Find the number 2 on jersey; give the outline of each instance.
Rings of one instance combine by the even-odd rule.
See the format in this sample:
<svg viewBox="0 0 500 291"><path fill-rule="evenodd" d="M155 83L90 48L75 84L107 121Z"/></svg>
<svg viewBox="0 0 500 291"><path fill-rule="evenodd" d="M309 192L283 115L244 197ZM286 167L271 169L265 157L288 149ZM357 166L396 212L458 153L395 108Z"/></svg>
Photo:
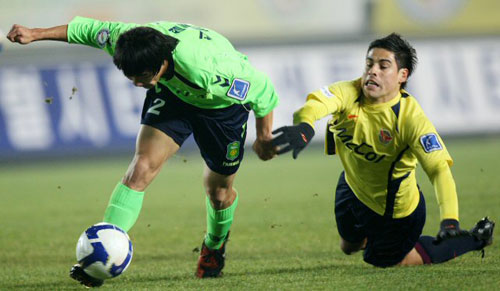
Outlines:
<svg viewBox="0 0 500 291"><path fill-rule="evenodd" d="M156 99L152 102L157 105L154 105L148 109L147 113L156 114L154 115L159 115L160 113L160 111L156 109L158 109L164 106L165 105L165 101L159 98Z"/></svg>

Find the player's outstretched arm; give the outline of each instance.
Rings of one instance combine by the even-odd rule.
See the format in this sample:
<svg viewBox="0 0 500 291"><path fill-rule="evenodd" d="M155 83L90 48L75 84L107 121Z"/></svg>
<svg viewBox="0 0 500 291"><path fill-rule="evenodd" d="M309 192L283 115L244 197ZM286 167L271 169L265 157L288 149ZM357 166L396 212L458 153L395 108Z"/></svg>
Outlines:
<svg viewBox="0 0 500 291"><path fill-rule="evenodd" d="M272 142L273 146L278 147L277 155L279 155L287 152L293 149L293 158L296 159L298 155L307 145L311 140L314 135L314 130L312 126L305 122L303 122L293 126L285 126L277 129L272 132L274 134L281 134L273 138Z"/></svg>
<svg viewBox="0 0 500 291"><path fill-rule="evenodd" d="M340 105L335 102L339 102L337 98L329 98L325 97L323 91L317 91L308 95L307 100L303 107L296 111L293 116L293 126L286 126L279 128L272 132L274 135L281 134L273 138L272 142L274 146L278 147L277 154L280 155L292 150L292 155L295 160L301 151L309 144L315 133L313 125L318 120L328 115L336 112L340 106ZM330 104L333 99L334 101Z"/></svg>
<svg viewBox="0 0 500 291"><path fill-rule="evenodd" d="M64 25L48 28L29 28L18 24L14 24L11 29L7 35L7 37L11 42L25 45L35 41L43 40L68 41L67 36L67 30L68 26Z"/></svg>

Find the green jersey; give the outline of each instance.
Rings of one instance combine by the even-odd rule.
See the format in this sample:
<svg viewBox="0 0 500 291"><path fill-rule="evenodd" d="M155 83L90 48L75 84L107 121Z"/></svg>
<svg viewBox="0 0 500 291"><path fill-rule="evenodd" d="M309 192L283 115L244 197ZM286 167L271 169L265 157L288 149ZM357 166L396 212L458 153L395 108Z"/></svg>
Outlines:
<svg viewBox="0 0 500 291"><path fill-rule="evenodd" d="M185 102L197 107L207 109L225 108L234 104L249 104L253 110L257 118L263 117L272 111L278 104L278 98L273 85L267 75L255 69L249 62L246 56L236 50L226 38L212 30L187 24L162 21L143 25L132 23L109 22L80 17L75 17L68 25L67 39L69 43L83 44L102 49L111 55L115 52L116 42L121 34L135 27L144 26L153 28L166 35L176 38L179 42L172 53L174 73L170 79L161 78L159 82L164 85L179 98Z"/></svg>

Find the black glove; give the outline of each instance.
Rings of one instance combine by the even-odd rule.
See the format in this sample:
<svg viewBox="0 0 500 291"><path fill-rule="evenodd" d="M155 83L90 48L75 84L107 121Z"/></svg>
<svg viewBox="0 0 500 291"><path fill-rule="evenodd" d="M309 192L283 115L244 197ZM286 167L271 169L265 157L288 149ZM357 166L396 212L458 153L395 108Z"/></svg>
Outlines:
<svg viewBox="0 0 500 291"><path fill-rule="evenodd" d="M435 240L434 243L437 244L443 241L444 240L457 237L466 236L471 235L468 231L460 229L458 220L452 219L444 219L443 221L442 219L440 226L440 230L437 235Z"/></svg>
<svg viewBox="0 0 500 291"><path fill-rule="evenodd" d="M271 133L274 134L283 133L275 138L273 138L272 142L273 146L281 146L287 144L289 144L282 148L276 153L279 155L287 152L293 149L293 158L296 159L300 151L306 147L311 140L314 135L314 130L309 124L305 123L301 123L293 126L286 126L276 129Z"/></svg>

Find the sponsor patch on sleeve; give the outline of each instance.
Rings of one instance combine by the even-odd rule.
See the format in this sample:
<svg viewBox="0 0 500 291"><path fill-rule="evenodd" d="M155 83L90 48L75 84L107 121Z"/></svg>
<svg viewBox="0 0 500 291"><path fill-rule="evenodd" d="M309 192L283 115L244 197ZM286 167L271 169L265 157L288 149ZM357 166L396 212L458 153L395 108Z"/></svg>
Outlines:
<svg viewBox="0 0 500 291"><path fill-rule="evenodd" d="M108 29L103 29L99 31L96 38L98 45L102 48L104 48L106 45L109 39L110 33Z"/></svg>
<svg viewBox="0 0 500 291"><path fill-rule="evenodd" d="M325 96L330 97L334 97L335 95L330 91L328 86L325 86L320 89L320 90Z"/></svg>
<svg viewBox="0 0 500 291"><path fill-rule="evenodd" d="M430 133L424 135L420 137L420 141L422 145L425 152L427 153L438 150L442 150L443 148L439 141L438 136L434 133Z"/></svg>
<svg viewBox="0 0 500 291"><path fill-rule="evenodd" d="M234 79L232 84L227 94L228 97L231 97L241 101L245 99L249 90L250 84L249 82L244 80L238 79Z"/></svg>

